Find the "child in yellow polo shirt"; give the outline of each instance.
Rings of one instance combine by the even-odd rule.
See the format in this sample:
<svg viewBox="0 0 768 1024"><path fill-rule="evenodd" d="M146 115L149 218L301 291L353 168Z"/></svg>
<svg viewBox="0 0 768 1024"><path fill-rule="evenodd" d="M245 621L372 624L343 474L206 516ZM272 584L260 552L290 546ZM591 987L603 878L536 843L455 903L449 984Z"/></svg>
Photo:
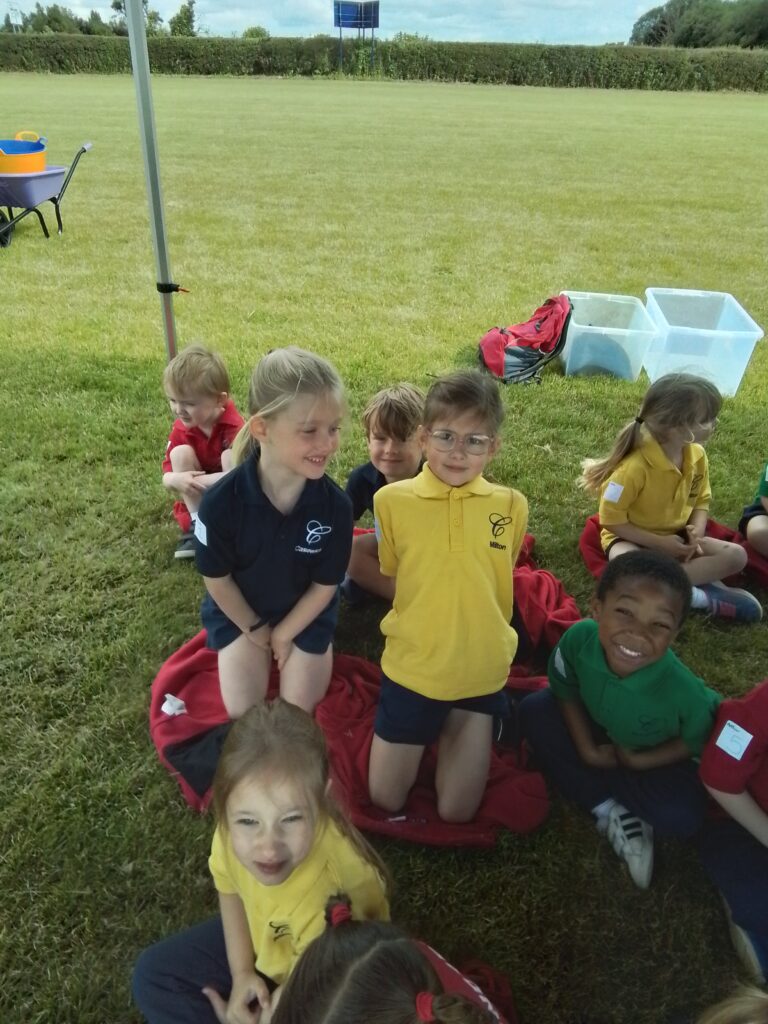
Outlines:
<svg viewBox="0 0 768 1024"><path fill-rule="evenodd" d="M374 805L395 812L401 810L414 783L425 747L439 741L436 780L438 814L447 822L471 821L482 800L490 761L493 715L505 713L503 690L517 646L517 636L512 626L512 573L527 525L528 505L522 493L484 480L483 470L498 449L504 411L496 381L476 371L459 371L436 380L427 394L421 436L426 462L418 476L385 486L373 498L382 574L395 578L394 605L381 624L386 640L382 663L382 683L369 764L369 791Z"/></svg>
<svg viewBox="0 0 768 1024"><path fill-rule="evenodd" d="M692 607L725 618L752 623L763 617L760 602L747 591L723 585L722 579L742 571L748 558L742 546L705 536L711 495L707 458L703 446L714 430L723 399L715 386L706 380L686 373L665 375L652 384L643 400L638 416L621 430L609 455L599 460L585 460L580 483L587 489L600 491L599 515L602 546L609 560L640 547L663 552L680 561L693 586Z"/></svg>

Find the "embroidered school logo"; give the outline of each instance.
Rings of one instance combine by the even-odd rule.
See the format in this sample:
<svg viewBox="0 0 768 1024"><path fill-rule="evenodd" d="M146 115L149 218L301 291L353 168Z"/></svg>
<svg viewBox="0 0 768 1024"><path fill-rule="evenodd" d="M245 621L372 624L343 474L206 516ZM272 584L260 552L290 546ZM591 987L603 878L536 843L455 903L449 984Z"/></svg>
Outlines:
<svg viewBox="0 0 768 1024"><path fill-rule="evenodd" d="M493 513L489 515L489 521L491 525L492 534L495 540L504 533L506 526L512 523L512 517L505 517L497 513Z"/></svg>
<svg viewBox="0 0 768 1024"><path fill-rule="evenodd" d="M331 526L324 525L314 519L306 524L306 543L309 545L315 545L319 544L322 537L330 533L332 529Z"/></svg>
<svg viewBox="0 0 768 1024"><path fill-rule="evenodd" d="M307 521L306 528L306 546L300 545L296 545L294 550L297 552L311 555L315 555L321 552L320 542L323 537L331 533L333 527L321 524L318 520Z"/></svg>
<svg viewBox="0 0 768 1024"><path fill-rule="evenodd" d="M276 941L286 937L290 937L291 933L289 924L285 923L278 923L270 921L268 926L273 930L274 934L273 938Z"/></svg>
<svg viewBox="0 0 768 1024"><path fill-rule="evenodd" d="M501 543L496 539L504 534L507 525L511 524L513 518L503 516L498 513L491 513L489 517L492 535L494 539L489 542L489 547L504 551L508 547Z"/></svg>
<svg viewBox="0 0 768 1024"><path fill-rule="evenodd" d="M690 497L696 497L699 492L701 482L703 478L703 474L695 474L692 478L690 490Z"/></svg>

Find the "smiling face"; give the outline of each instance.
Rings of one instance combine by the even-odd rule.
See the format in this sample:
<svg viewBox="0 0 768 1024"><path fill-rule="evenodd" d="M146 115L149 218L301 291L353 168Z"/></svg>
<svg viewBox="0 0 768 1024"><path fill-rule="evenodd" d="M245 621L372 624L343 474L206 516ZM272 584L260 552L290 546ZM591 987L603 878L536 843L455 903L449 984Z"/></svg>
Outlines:
<svg viewBox="0 0 768 1024"><path fill-rule="evenodd" d="M386 434L380 427L378 423L373 421L368 437L368 447L371 461L374 466L385 478L388 483L411 478L418 472L422 454L420 433L417 429L410 437L403 441Z"/></svg>
<svg viewBox="0 0 768 1024"><path fill-rule="evenodd" d="M457 414L446 412L440 414L430 426L422 428L422 439L425 457L430 469L438 479L452 487L459 487L469 482L482 473L485 467L498 449L500 443L498 437L493 437L487 423L473 411ZM433 434L437 431L448 431L458 436L451 451L442 451L437 447ZM472 435L479 435L491 439L487 451L481 454L473 454L468 451L467 439Z"/></svg>
<svg viewBox="0 0 768 1024"><path fill-rule="evenodd" d="M168 388L166 393L173 415L182 421L186 428L197 427L210 436L213 427L225 407L228 397L225 392L218 395L182 395L175 390Z"/></svg>
<svg viewBox="0 0 768 1024"><path fill-rule="evenodd" d="M307 479L320 479L326 471L329 461L339 446L342 412L340 403L334 395L327 394L322 396L299 395L282 411L268 418L253 416L250 422L251 433L260 443L264 459L275 462L285 469Z"/></svg>
<svg viewBox="0 0 768 1024"><path fill-rule="evenodd" d="M616 585L602 599L594 598L591 607L592 616L598 625L598 637L610 669L619 677L625 677L660 660L677 635L683 610L681 595L662 582L644 577L626 576L616 581Z"/></svg>
<svg viewBox="0 0 768 1024"><path fill-rule="evenodd" d="M313 846L317 814L300 787L286 779L265 780L246 777L232 789L226 805L227 826L235 855L240 863L263 885L274 886L286 881L292 873L308 856Z"/></svg>

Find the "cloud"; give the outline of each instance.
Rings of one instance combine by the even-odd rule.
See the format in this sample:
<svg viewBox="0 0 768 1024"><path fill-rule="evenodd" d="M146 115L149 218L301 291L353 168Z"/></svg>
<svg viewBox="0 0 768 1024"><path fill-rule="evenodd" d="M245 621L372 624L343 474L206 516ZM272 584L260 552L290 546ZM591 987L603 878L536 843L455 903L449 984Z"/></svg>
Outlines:
<svg viewBox="0 0 768 1024"><path fill-rule="evenodd" d="M380 37L385 38L399 32L417 33L442 40L567 43L602 43L628 40L634 21L654 3L643 3L638 0L416 0L382 0ZM335 34L332 0L256 0L231 4L223 0L196 0L196 17L199 27L212 34L238 35L249 26L262 25L274 35L313 35L321 33ZM108 0L67 5L66 0L58 0L82 17L87 17L90 10L95 8L107 21L113 14ZM150 0L150 6L158 10L166 23L180 8L182 0ZM33 8L32 0L0 0L0 18L12 7Z"/></svg>

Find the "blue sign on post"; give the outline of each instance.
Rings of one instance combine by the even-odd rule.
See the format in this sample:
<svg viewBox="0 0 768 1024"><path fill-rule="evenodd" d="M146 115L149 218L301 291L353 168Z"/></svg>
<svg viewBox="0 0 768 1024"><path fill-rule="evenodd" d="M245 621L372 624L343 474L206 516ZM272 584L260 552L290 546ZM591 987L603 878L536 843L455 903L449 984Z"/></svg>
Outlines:
<svg viewBox="0 0 768 1024"><path fill-rule="evenodd" d="M379 0L334 0L334 27L356 29L374 29L379 27Z"/></svg>

